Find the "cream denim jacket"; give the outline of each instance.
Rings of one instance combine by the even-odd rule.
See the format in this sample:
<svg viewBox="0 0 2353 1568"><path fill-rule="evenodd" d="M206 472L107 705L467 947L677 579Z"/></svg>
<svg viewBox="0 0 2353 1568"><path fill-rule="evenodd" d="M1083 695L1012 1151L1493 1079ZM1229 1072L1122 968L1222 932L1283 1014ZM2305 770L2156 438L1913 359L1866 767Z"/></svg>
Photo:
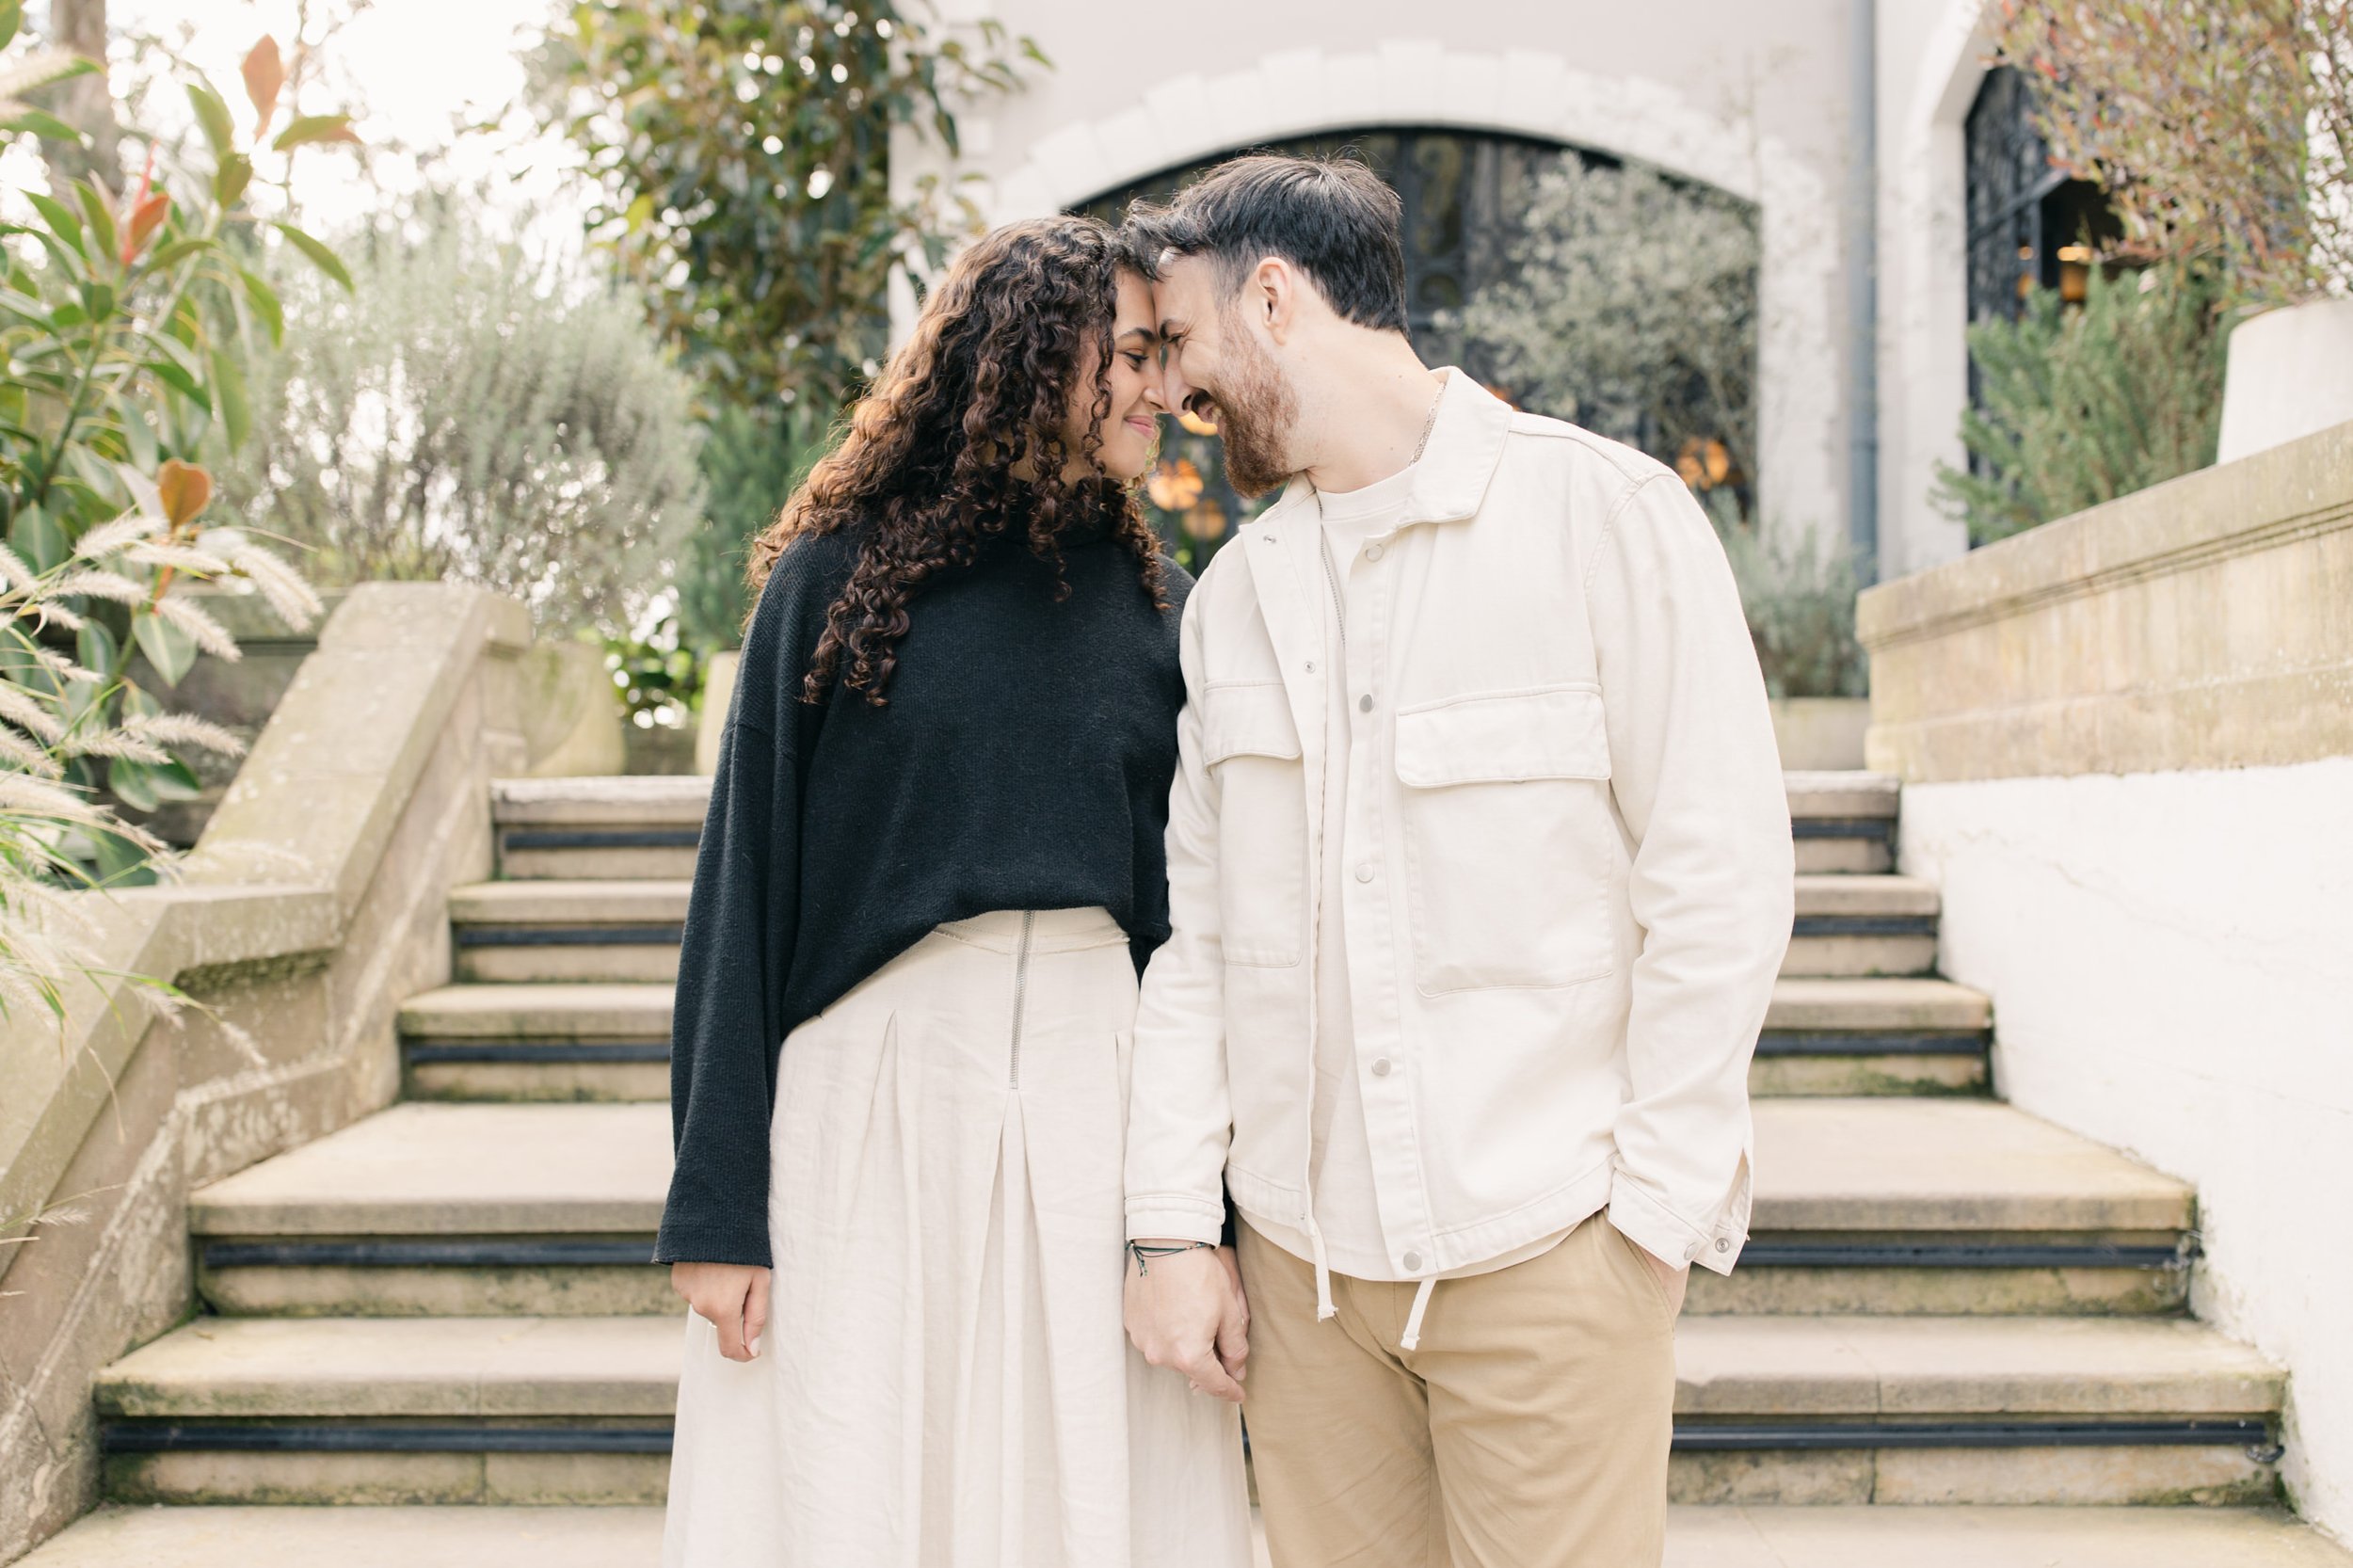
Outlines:
<svg viewBox="0 0 2353 1568"><path fill-rule="evenodd" d="M1336 568L1351 574L1346 670L1328 669L1323 616L1332 613L1312 487L1299 479L1206 568L1182 616L1181 661L1187 692L1167 836L1173 935L1148 966L1134 1034L1127 1177L1128 1235L1215 1240L1225 1185L1240 1208L1296 1226L1321 1250L1309 1186L1321 798L1329 768L1349 768L1351 838L1365 847L1341 878L1360 1083L1384 1233L1402 1277L1427 1279L1542 1240L1599 1210L1651 1254L1728 1272L1747 1236L1752 1134L1745 1076L1793 923L1793 850L1784 781L1758 665L1723 551L1678 476L1648 457L1565 424L1517 412L1451 372L1402 521ZM1355 736L1348 759L1325 756L1326 680L1345 680Z"/></svg>

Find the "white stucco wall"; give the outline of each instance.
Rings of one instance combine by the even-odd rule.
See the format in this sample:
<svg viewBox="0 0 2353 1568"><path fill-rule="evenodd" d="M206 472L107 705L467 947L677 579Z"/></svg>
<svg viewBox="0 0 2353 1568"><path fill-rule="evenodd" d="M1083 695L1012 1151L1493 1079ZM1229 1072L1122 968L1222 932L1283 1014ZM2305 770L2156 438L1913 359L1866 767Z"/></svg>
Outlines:
<svg viewBox="0 0 2353 1568"><path fill-rule="evenodd" d="M1938 883L1944 898L1941 971L1996 999L1996 1087L2020 1107L2126 1150L2198 1188L2204 1249L2193 1304L2198 1313L2280 1360L2291 1372L2285 1474L2299 1509L2338 1534L2353 1536L2353 757L2274 768L1908 785L1902 800L1901 869Z"/></svg>
<svg viewBox="0 0 2353 1568"><path fill-rule="evenodd" d="M1961 554L1968 548L1964 528L1930 503L1937 464L1963 461L1958 425L1967 400L1965 227L1963 122L1984 72L1989 44L1977 24L1986 0L1878 0L1880 535L1882 581L1907 575Z"/></svg>
<svg viewBox="0 0 2353 1568"><path fill-rule="evenodd" d="M999 220L1054 210L1165 168L1289 136L1376 125L1455 126L1539 136L1618 153L1714 184L1760 204L1764 233L1760 360L1760 497L1771 526L1844 537L1847 525L1846 320L1839 203L1847 155L1849 0L1697 0L1673 7L1630 7L1595 0L1358 0L1345 7L1293 0L1198 0L1181 8L1135 12L1132 27L1086 0L960 0L956 12L993 15L1014 33L1033 36L1056 64L1017 95L968 115L965 171L981 175L990 215ZM894 148L894 179L942 169L937 152L907 139Z"/></svg>

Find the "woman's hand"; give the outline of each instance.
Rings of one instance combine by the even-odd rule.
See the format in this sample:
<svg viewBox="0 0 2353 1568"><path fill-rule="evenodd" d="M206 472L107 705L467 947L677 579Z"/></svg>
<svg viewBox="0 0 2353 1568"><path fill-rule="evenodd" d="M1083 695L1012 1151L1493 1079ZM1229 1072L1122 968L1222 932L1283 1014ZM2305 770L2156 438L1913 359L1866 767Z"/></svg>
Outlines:
<svg viewBox="0 0 2353 1568"><path fill-rule="evenodd" d="M700 1262L679 1262L672 1265L672 1288L698 1314L710 1320L717 1330L721 1353L730 1360L747 1362L757 1356L768 1320L772 1276L770 1269L744 1265Z"/></svg>
<svg viewBox="0 0 2353 1568"><path fill-rule="evenodd" d="M1194 1390L1239 1403L1243 1398L1241 1381L1246 1368L1248 1308L1229 1248L1181 1250L1152 1258L1147 1272L1130 1259L1126 1278L1125 1320L1130 1340L1150 1365L1176 1369L1184 1374ZM1145 1245L1174 1246L1179 1243L1163 1241Z"/></svg>

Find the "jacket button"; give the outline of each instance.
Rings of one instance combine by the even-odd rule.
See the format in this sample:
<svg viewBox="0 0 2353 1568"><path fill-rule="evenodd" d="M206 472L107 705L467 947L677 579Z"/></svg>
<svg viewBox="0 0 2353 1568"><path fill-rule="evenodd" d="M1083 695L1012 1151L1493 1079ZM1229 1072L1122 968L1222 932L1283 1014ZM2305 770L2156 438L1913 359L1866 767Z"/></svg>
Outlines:
<svg viewBox="0 0 2353 1568"><path fill-rule="evenodd" d="M1384 553L1384 547L1376 542L1365 546L1364 556L1369 561L1378 561Z"/></svg>
<svg viewBox="0 0 2353 1568"><path fill-rule="evenodd" d="M1310 661L1305 664L1305 673L1311 674L1315 673L1317 667L1314 662Z"/></svg>
<svg viewBox="0 0 2353 1568"><path fill-rule="evenodd" d="M1360 712L1369 713L1372 710L1374 705L1372 697L1368 694L1361 696L1358 704Z"/></svg>
<svg viewBox="0 0 2353 1568"><path fill-rule="evenodd" d="M1374 877L1374 868L1370 862L1362 863L1356 868L1355 874L1357 880L1361 883L1369 883Z"/></svg>
<svg viewBox="0 0 2353 1568"><path fill-rule="evenodd" d="M1420 1256L1417 1252L1409 1251L1402 1256L1401 1262L1403 1269L1409 1272L1418 1272L1423 1264Z"/></svg>
<svg viewBox="0 0 2353 1568"><path fill-rule="evenodd" d="M1372 1062L1370 1069L1374 1077L1383 1078L1389 1076L1391 1069L1391 1061L1385 1057Z"/></svg>
<svg viewBox="0 0 2353 1568"><path fill-rule="evenodd" d="M1715 1240L1715 1250L1720 1253L1728 1252L1730 1244L1728 1239L1720 1238Z"/></svg>

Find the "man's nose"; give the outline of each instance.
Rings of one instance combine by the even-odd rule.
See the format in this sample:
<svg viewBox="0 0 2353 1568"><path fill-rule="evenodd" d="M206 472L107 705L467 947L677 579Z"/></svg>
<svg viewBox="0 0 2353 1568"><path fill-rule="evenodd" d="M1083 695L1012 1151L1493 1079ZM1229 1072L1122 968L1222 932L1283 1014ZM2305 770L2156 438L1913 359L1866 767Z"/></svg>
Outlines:
<svg viewBox="0 0 2353 1568"><path fill-rule="evenodd" d="M1182 408L1193 391L1183 376L1181 369L1181 356L1174 352L1165 352L1162 356L1156 389L1159 401L1163 410Z"/></svg>

